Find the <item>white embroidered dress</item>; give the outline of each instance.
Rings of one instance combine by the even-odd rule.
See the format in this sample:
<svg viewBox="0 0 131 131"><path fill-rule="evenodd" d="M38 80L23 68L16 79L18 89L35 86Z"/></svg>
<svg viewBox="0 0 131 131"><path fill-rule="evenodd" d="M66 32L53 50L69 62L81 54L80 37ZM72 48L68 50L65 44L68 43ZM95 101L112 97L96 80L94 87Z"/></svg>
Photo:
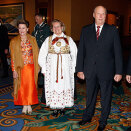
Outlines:
<svg viewBox="0 0 131 131"><path fill-rule="evenodd" d="M72 107L74 104L74 75L76 63L77 48L75 43L74 42L70 36L68 40L69 46L64 39L60 39L55 43L52 45L53 49L55 52L56 53L50 53L49 43L50 45L49 38L50 40L49 36L43 43L39 53L38 62L42 69L41 72L45 74L45 89L46 105L53 109L62 109L66 107ZM60 53L62 48L68 46L69 52L70 53L64 53L58 54ZM58 37L57 35L53 34L52 38L51 43L54 38ZM63 32L59 37L67 37ZM62 43L59 45L57 45L57 43ZM57 78L58 75L58 80Z"/></svg>

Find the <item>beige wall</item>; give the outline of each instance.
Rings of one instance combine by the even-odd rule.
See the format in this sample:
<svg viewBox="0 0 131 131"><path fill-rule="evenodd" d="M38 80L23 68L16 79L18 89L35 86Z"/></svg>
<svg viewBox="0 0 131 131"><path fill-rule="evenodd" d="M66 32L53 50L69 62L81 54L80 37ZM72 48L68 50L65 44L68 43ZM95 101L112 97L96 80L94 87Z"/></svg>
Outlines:
<svg viewBox="0 0 131 131"><path fill-rule="evenodd" d="M24 2L24 0L0 0L0 4L8 4L17 3Z"/></svg>
<svg viewBox="0 0 131 131"><path fill-rule="evenodd" d="M131 2L130 2L127 0L54 0L54 18L59 19L64 22L64 23L66 27L66 34L70 36L75 40L79 40L81 31L81 28L85 25L90 24L93 22L93 18L92 15L94 7L98 5L102 5L106 7L108 11L109 10L115 12L116 12L120 15L123 16L123 27L124 35L128 35L129 27L129 18L131 15ZM35 0L0 0L0 4L6 4L19 3L23 2L24 3L25 11L25 19L27 19L29 21L30 25L30 34L33 30L35 25L34 15L35 17ZM42 2L43 0L39 0L37 1ZM49 0L44 0L44 3L45 1L47 2Z"/></svg>
<svg viewBox="0 0 131 131"><path fill-rule="evenodd" d="M58 19L62 21L62 23L63 21L66 27L66 34L70 36L71 34L71 0L54 0L54 19Z"/></svg>
<svg viewBox="0 0 131 131"><path fill-rule="evenodd" d="M31 34L33 32L35 24L35 0L25 0L25 19L29 21L30 24L29 29L29 33Z"/></svg>
<svg viewBox="0 0 131 131"><path fill-rule="evenodd" d="M24 3L24 7L25 19L29 21L30 25L30 32L31 34L33 30L35 25L35 18L34 20L35 14L35 0L0 0L0 4L8 4L19 3L23 2Z"/></svg>
<svg viewBox="0 0 131 131"><path fill-rule="evenodd" d="M93 21L92 12L93 14L93 9L98 5L102 5L106 7L107 9L107 10L111 11L116 12L120 15L124 16L125 13L126 15L127 3L128 0L107 0L109 1L105 0L71 0L71 11L72 9L71 16L71 35L74 40L79 40L80 36L81 29L84 25L91 24ZM125 26L127 26L126 22L127 20L128 19L124 18L124 27L123 25L124 31L124 35L128 34L127 33L127 29L126 31Z"/></svg>
<svg viewBox="0 0 131 131"><path fill-rule="evenodd" d="M38 2L39 3L48 2L48 0L37 0Z"/></svg>

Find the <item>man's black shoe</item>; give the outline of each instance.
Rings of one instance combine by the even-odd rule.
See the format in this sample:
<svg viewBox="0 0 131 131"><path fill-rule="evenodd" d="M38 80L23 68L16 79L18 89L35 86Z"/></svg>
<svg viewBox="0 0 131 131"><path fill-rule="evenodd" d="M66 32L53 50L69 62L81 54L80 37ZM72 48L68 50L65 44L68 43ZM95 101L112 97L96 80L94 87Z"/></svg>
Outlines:
<svg viewBox="0 0 131 131"><path fill-rule="evenodd" d="M50 115L57 117L59 113L59 110L54 110L52 114Z"/></svg>
<svg viewBox="0 0 131 131"><path fill-rule="evenodd" d="M61 109L60 112L61 115L64 115L65 113L64 109Z"/></svg>
<svg viewBox="0 0 131 131"><path fill-rule="evenodd" d="M3 74L1 78L5 78L9 76L9 74L4 74L4 76Z"/></svg>
<svg viewBox="0 0 131 131"><path fill-rule="evenodd" d="M131 125L129 128L128 127L126 131L131 131Z"/></svg>
<svg viewBox="0 0 131 131"><path fill-rule="evenodd" d="M79 125L84 125L88 122L91 122L91 119L87 119L89 120L81 120L79 123Z"/></svg>
<svg viewBox="0 0 131 131"><path fill-rule="evenodd" d="M106 125L99 125L98 129L96 130L99 131L103 131L105 129Z"/></svg>
<svg viewBox="0 0 131 131"><path fill-rule="evenodd" d="M46 102L41 102L41 104L46 105Z"/></svg>
<svg viewBox="0 0 131 131"><path fill-rule="evenodd" d="M45 105L46 105L46 100L41 98L41 103Z"/></svg>
<svg viewBox="0 0 131 131"><path fill-rule="evenodd" d="M38 85L39 88L43 88L45 86L43 85Z"/></svg>

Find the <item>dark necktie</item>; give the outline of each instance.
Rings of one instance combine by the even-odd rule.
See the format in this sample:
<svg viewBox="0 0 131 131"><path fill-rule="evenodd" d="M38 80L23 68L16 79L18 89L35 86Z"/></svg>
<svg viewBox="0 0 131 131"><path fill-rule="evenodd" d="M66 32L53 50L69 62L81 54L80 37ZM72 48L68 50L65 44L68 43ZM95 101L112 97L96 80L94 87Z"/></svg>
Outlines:
<svg viewBox="0 0 131 131"><path fill-rule="evenodd" d="M96 37L97 35L97 40L98 40L100 32L99 28L101 27L99 26L97 26Z"/></svg>

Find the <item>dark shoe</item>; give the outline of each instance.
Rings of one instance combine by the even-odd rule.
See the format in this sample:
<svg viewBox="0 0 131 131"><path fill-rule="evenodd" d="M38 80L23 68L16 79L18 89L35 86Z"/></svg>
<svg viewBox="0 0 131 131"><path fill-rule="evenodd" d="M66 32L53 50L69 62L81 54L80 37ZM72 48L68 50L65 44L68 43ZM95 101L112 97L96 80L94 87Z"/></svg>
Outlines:
<svg viewBox="0 0 131 131"><path fill-rule="evenodd" d="M46 105L46 100L41 100L41 103L45 105Z"/></svg>
<svg viewBox="0 0 131 131"><path fill-rule="evenodd" d="M64 109L61 109L60 112L61 115L64 115L65 113Z"/></svg>
<svg viewBox="0 0 131 131"><path fill-rule="evenodd" d="M54 110L52 114L50 115L57 117L59 112L59 110Z"/></svg>
<svg viewBox="0 0 131 131"><path fill-rule="evenodd" d="M38 85L39 88L43 88L45 86L43 85Z"/></svg>
<svg viewBox="0 0 131 131"><path fill-rule="evenodd" d="M74 96L74 101L78 100L77 99L77 95L75 98Z"/></svg>
<svg viewBox="0 0 131 131"><path fill-rule="evenodd" d="M78 121L80 122L77 124L81 125L85 125L88 121L88 123L91 122L91 119L87 119L89 120L84 120Z"/></svg>
<svg viewBox="0 0 131 131"><path fill-rule="evenodd" d="M5 78L9 76L8 74L4 74L1 78Z"/></svg>
<svg viewBox="0 0 131 131"><path fill-rule="evenodd" d="M126 131L131 131L131 125L129 128L128 127Z"/></svg>
<svg viewBox="0 0 131 131"><path fill-rule="evenodd" d="M41 103L45 105L46 105L46 101L45 96L42 96L41 99Z"/></svg>
<svg viewBox="0 0 131 131"><path fill-rule="evenodd" d="M99 125L98 129L96 130L99 131L103 131L105 129L106 125Z"/></svg>
<svg viewBox="0 0 131 131"><path fill-rule="evenodd" d="M46 105L46 102L41 102L41 104Z"/></svg>

